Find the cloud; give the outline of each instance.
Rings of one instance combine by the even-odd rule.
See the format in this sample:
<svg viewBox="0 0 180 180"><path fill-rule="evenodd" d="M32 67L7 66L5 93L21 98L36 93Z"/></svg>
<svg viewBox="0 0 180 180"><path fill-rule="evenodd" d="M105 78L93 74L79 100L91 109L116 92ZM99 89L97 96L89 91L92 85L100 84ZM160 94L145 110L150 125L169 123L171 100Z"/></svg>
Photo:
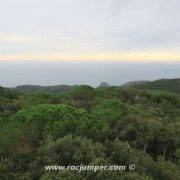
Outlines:
<svg viewBox="0 0 180 180"><path fill-rule="evenodd" d="M180 23L179 19L180 15L180 1L176 0L153 0L149 1L139 0L43 0L29 0L25 1L21 0L8 0L1 3L0 10L0 54L16 54L57 53L55 52L70 54L90 53L94 54L101 53L126 53L147 52L154 53L161 52L178 53L180 50Z"/></svg>
<svg viewBox="0 0 180 180"><path fill-rule="evenodd" d="M0 35L0 43L29 43L36 42L40 41L40 39L32 37L25 36L15 35Z"/></svg>
<svg viewBox="0 0 180 180"><path fill-rule="evenodd" d="M115 54L117 53L95 54L69 54L61 54L57 53L49 54L45 53L47 54L29 54L9 55L0 55L0 61L25 61L23 60L30 61L44 61L48 60L49 61L111 61L130 62L163 62L163 63L167 62L176 63L180 63L180 53L154 53L123 53Z"/></svg>

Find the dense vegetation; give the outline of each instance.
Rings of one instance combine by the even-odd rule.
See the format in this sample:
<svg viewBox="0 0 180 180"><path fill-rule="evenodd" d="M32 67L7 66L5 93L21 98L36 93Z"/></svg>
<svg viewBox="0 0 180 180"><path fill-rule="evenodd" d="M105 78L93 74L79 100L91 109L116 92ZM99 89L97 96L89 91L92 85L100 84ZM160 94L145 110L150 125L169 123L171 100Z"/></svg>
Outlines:
<svg viewBox="0 0 180 180"><path fill-rule="evenodd" d="M180 93L180 78L176 78L178 79L162 79L149 82L148 81L146 82L133 83L133 84L136 88L147 89L162 90L167 91Z"/></svg>
<svg viewBox="0 0 180 180"><path fill-rule="evenodd" d="M86 179L121 180L148 180L152 179L159 180L178 180L180 176L180 94L173 92L157 91L133 88L113 87L109 87L93 88L89 86L83 85L72 88L65 92L61 93L30 92L26 93L17 93L8 89L0 88L0 179L6 180L17 179L39 179L44 180L65 179L69 180L73 179L82 180ZM45 171L45 165L116 165L128 165L133 163L137 168L133 171L97 171L96 173L85 171L79 173L75 171Z"/></svg>
<svg viewBox="0 0 180 180"><path fill-rule="evenodd" d="M57 93L64 92L68 90L69 90L75 86L64 85L48 86L31 85L30 85L21 85L23 86L18 86L12 89L18 92L24 92L22 93L29 92L35 92L39 91L44 92L52 92Z"/></svg>

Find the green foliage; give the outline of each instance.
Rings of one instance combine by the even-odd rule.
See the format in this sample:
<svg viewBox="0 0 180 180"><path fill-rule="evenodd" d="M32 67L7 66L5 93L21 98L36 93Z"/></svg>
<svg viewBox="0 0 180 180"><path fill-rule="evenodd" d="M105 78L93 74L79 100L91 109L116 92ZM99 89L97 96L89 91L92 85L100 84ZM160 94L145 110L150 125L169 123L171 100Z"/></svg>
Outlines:
<svg viewBox="0 0 180 180"><path fill-rule="evenodd" d="M9 89L0 87L0 117L4 118L8 118L10 116L14 114L20 109L21 109L21 103L18 99L18 94L16 92Z"/></svg>
<svg viewBox="0 0 180 180"><path fill-rule="evenodd" d="M180 158L180 95L177 93L158 91L150 91L146 89L127 87L101 87L95 89L89 86L79 86L71 87L68 91L61 93L43 92L23 93L19 94L9 89L4 88L0 88L0 179L40 179L44 180L48 179L81 179L95 179L99 180L103 179L138 180L175 180L179 178ZM79 173L76 171L45 171L45 165L81 165L102 165L106 166L115 165L126 165L135 164L136 167L134 171L102 171L83 171Z"/></svg>
<svg viewBox="0 0 180 180"><path fill-rule="evenodd" d="M1 142L7 145L11 145L11 147L5 149L13 150L10 148L14 148L13 151L17 149L18 151L20 150L24 152L27 148L27 151L33 151L33 149L37 147L41 140L44 140L50 135L55 139L62 137L68 134L80 135L83 136L90 137L95 140L102 140L107 138L108 132L108 126L104 123L99 122L91 116L83 109L78 109L64 105L40 105L36 106L28 107L20 111L12 118L11 118L9 126L5 128L1 133L2 134L1 138Z"/></svg>
<svg viewBox="0 0 180 180"><path fill-rule="evenodd" d="M7 88L4 88L0 86L0 100L4 98L9 99L17 99L18 96L16 92L11 90Z"/></svg>
<svg viewBox="0 0 180 180"><path fill-rule="evenodd" d="M92 140L80 137L77 136L73 138L73 136L69 135L71 136L66 136L62 138L60 138L55 141L54 142L51 138L47 140L46 144L42 147L43 154L45 155L46 164L52 164L67 165L71 164L76 165L84 164L88 164L93 160L99 157L105 157L105 151L106 149L102 144L98 143L93 143L93 141Z"/></svg>
<svg viewBox="0 0 180 180"><path fill-rule="evenodd" d="M135 85L134 86L141 89L147 89L160 90L174 92L180 93L180 78L176 78L178 79L163 79L157 80L150 82L146 82Z"/></svg>
<svg viewBox="0 0 180 180"><path fill-rule="evenodd" d="M70 100L69 104L76 107L82 107L87 110L89 111L91 108L93 104L94 94L95 96L94 89L92 87L85 85L80 85L82 86L78 86L74 88L68 92L66 94L67 99Z"/></svg>

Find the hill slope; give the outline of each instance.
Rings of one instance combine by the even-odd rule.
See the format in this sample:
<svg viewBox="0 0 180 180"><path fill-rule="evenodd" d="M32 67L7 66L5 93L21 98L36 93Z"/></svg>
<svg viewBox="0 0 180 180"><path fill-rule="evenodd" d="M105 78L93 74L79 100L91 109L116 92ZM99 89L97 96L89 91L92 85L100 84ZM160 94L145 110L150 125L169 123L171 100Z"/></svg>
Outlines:
<svg viewBox="0 0 180 180"><path fill-rule="evenodd" d="M180 93L180 78L175 78L177 79L162 79L149 82L146 82L138 84L135 84L132 86L138 88L143 89L147 89L158 90L169 91L173 92Z"/></svg>
<svg viewBox="0 0 180 180"><path fill-rule="evenodd" d="M177 79L161 79L153 81L133 81L122 85L122 87L135 87L139 89L143 89L158 90L168 91L173 92L180 93L180 78L175 78ZM59 93L67 91L71 89L76 86L63 85L49 86L30 85L21 85L23 86L18 86L12 89L18 92L35 92L39 91L44 92L50 92ZM102 84L98 87L110 87L110 85L106 83L100 83Z"/></svg>
<svg viewBox="0 0 180 180"><path fill-rule="evenodd" d="M67 91L74 87L74 86L63 85L51 86L47 86L31 85L21 85L23 86L18 86L14 88L13 89L18 92L35 92L39 91L44 92L50 92L59 93Z"/></svg>

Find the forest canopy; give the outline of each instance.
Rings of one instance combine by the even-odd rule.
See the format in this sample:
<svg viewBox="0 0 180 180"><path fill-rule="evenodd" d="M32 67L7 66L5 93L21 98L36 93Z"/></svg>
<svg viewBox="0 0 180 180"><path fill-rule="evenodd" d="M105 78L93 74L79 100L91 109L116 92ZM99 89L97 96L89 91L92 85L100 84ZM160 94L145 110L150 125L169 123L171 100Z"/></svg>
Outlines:
<svg viewBox="0 0 180 180"><path fill-rule="evenodd" d="M176 91L172 92L143 88L131 87L116 87L118 86L93 88L86 85L74 86L63 92L38 91L24 92L19 92L9 89L0 87L0 179L62 179L133 179L177 180L180 176L180 95ZM75 171L45 171L45 165L61 165L65 166L72 165L127 165L133 164L137 165L134 171L98 171L94 173L86 171L79 173Z"/></svg>

